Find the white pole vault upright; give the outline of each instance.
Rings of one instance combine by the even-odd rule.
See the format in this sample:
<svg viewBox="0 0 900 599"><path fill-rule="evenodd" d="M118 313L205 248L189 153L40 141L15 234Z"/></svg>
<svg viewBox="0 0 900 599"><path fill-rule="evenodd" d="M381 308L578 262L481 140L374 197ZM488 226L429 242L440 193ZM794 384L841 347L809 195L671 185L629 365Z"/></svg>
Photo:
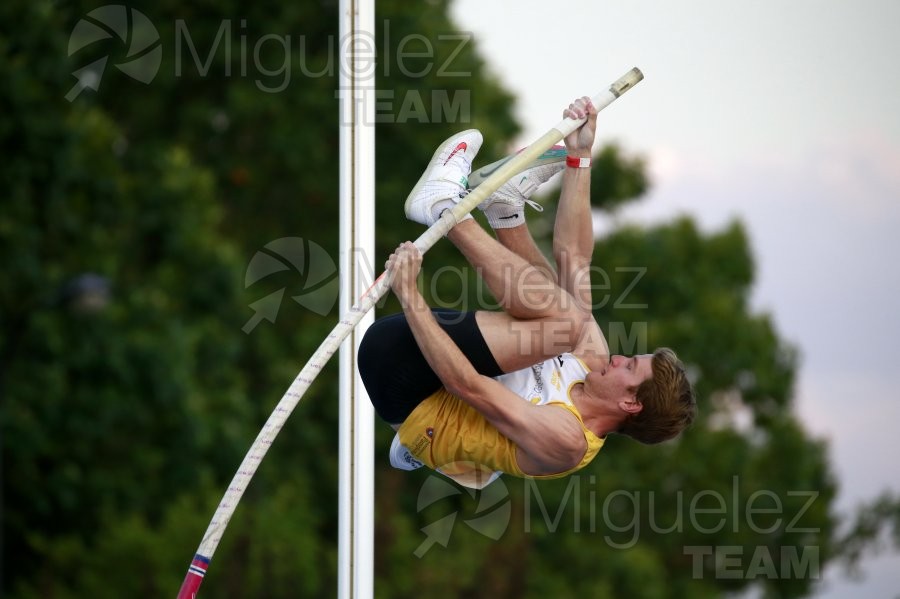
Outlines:
<svg viewBox="0 0 900 599"><path fill-rule="evenodd" d="M371 285L374 274L375 132L374 116L375 74L374 0L341 0L339 13L340 23L339 34L341 54L339 63L340 133L340 312L345 315ZM341 345L340 358L338 588L337 599L369 599L373 596L374 506L374 411L358 374L357 351L362 337L374 317L371 309L350 333L349 339Z"/></svg>
<svg viewBox="0 0 900 599"><path fill-rule="evenodd" d="M386 294L390 286L390 273L384 272L348 311L341 314L340 320L308 360L282 397L249 449L216 509L190 565L177 599L195 599L211 560L242 496L264 457L288 418L329 359L337 352L342 343L369 313L379 299ZM414 241L420 251L425 253L461 219L512 177L527 168L530 163L584 123L585 119L573 119L565 118L523 150L506 161L450 210L445 211L440 218ZM602 110L643 79L642 73L635 67L591 100L596 108Z"/></svg>

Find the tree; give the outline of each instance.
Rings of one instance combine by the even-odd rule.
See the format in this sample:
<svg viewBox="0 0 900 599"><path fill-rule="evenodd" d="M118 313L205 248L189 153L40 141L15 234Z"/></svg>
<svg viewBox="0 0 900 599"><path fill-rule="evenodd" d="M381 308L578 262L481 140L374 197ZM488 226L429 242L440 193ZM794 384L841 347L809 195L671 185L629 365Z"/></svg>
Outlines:
<svg viewBox="0 0 900 599"><path fill-rule="evenodd" d="M124 149L121 130L97 106L66 105L56 86L64 83L64 52L41 8L27 2L19 16L23 23L22 37L4 45L3 65L10 145L19 148L1 167L9 189L0 218L0 252L9 266L0 302L3 333L0 393L2 400L5 585L35 570L34 561L56 535L69 533L92 539L104 514L132 511L156 519L175 488L189 488L205 478L223 476L240 453L237 444L249 431L241 422L248 414L240 379L233 370L219 367L239 359L242 349L240 334L232 324L238 317L234 282L241 272L234 246L217 232L222 210L214 202L211 173L195 164L189 151L179 144ZM84 280L100 281L100 297L85 301ZM40 49L41 62L26 60ZM192 455L196 462L179 460L177 455Z"/></svg>
<svg viewBox="0 0 900 599"><path fill-rule="evenodd" d="M841 560L850 574L856 576L861 574L860 563L866 554L876 554L889 548L900 549L900 498L888 491L858 507L850 520L846 529L839 535L835 545Z"/></svg>
<svg viewBox="0 0 900 599"><path fill-rule="evenodd" d="M304 359L333 325L316 313L287 307L279 312L278 329L263 327L246 336L240 329L253 314L247 307L270 289L304 285L276 276L241 292L244 267L268 241L298 235L336 255L337 225L337 189L336 3L247 6L233 2L202 10L173 2L128 6L124 24L103 13L90 17L110 34L107 40L81 48L67 61L67 38L96 6L88 2L56 7L15 1L0 9L4 24L17 25L1 35L0 69L4 74L4 144L11 149L1 171L10 191L0 218L0 253L10 267L0 299L4 360L0 390L3 403L4 591L23 596L102 596L96 558L166 556L149 565L145 576L105 582L118 593L155 595L177 584L210 510L270 408ZM300 552L312 593L333 586L336 476L336 392L331 369L309 390L304 418L313 425L288 427L245 500L249 514L257 504L262 518L236 522L219 553L224 563L248 563L218 583L240 597L258 587L277 550L247 548L265 527L290 539L315 538L316 561ZM433 61L471 72L443 83L435 68L421 69L416 57L405 59L406 74L380 75L380 88L414 99L417 88L455 92L477 87L476 101L487 110L508 100L507 94L477 73L481 64L472 48L435 44ZM148 16L151 26L139 35L158 35L165 53L149 89L111 68L129 63L133 37L118 39L121 26L138 36L133 9ZM378 146L394 156L431 155L431 141L449 134L457 123L434 121L384 124ZM380 4L393 35L430 41L452 31L444 3L430 6L428 21L409 20L401 3ZM70 102L74 71L105 56L109 59L99 93L83 90ZM82 311L76 291L83 275L107 287L95 310ZM296 83L279 90L265 69L280 60ZM515 132L512 119L478 123L498 141ZM262 43L270 33L300 43L279 56L278 44ZM165 523L189 521L192 534L187 543ZM305 494L308 509L298 514L298 489L314 489L319 482L323 495ZM397 161L390 176L419 168L410 161ZM386 183L378 191L396 205L395 184ZM248 40L253 63L246 77L241 74ZM285 577L282 586L289 595L294 579ZM36 564L56 566L52 577ZM454 119L471 118L471 105ZM390 114L402 116L403 100ZM301 529L282 526L296 520Z"/></svg>

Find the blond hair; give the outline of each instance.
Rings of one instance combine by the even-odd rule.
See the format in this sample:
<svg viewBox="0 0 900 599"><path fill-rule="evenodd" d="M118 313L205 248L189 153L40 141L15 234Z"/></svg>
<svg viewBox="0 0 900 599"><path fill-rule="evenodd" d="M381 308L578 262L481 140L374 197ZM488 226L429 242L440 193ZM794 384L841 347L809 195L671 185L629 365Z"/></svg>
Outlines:
<svg viewBox="0 0 900 599"><path fill-rule="evenodd" d="M643 443L654 444L673 438L690 425L696 416L697 408L692 387L686 375L684 366L671 349L659 348L652 354L652 377L639 384L636 393L636 399L642 406L641 412L629 415L617 431Z"/></svg>

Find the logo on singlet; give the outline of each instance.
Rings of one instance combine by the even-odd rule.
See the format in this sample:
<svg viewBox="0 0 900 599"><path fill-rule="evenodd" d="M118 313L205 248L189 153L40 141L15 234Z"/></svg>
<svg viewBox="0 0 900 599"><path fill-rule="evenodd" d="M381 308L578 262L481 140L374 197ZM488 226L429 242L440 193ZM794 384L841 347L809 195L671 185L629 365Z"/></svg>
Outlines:
<svg viewBox="0 0 900 599"><path fill-rule="evenodd" d="M415 456L421 456L430 443L430 437L419 436L412 445L409 449L411 453Z"/></svg>
<svg viewBox="0 0 900 599"><path fill-rule="evenodd" d="M542 373L544 365L543 363L539 363L534 365L531 367L533 375L535 379L535 383L534 387L532 391L532 395L541 396L543 391L544 383L543 385Z"/></svg>

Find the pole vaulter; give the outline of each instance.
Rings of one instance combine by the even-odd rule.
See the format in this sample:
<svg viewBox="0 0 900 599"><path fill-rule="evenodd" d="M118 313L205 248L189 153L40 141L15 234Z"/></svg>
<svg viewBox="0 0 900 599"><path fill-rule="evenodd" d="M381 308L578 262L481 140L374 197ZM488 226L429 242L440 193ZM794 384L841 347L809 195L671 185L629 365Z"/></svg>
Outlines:
<svg viewBox="0 0 900 599"><path fill-rule="evenodd" d="M392 273L386 270L340 320L314 353L286 391L249 449L219 504L205 532L178 594L178 599L195 599L210 562L239 501L269 448L292 412L316 377L354 328L390 288ZM543 153L581 126L586 119L565 118L524 149L510 158L452 208L448 210L413 243L423 254L450 231L456 223L480 204L511 178L523 170ZM590 99L599 112L644 78L639 69L633 68L606 89Z"/></svg>

